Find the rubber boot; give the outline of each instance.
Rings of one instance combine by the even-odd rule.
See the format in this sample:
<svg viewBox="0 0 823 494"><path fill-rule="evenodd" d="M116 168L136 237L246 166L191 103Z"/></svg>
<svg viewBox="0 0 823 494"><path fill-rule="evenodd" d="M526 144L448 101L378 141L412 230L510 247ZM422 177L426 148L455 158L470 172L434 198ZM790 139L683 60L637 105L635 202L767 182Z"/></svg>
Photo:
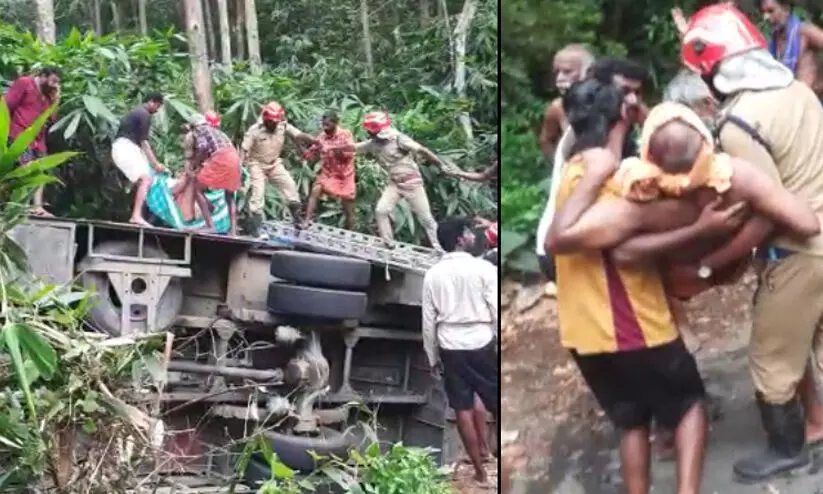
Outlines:
<svg viewBox="0 0 823 494"><path fill-rule="evenodd" d="M805 442L805 424L802 406L796 398L784 404L779 405L767 404L759 393L756 398L762 421L767 437L767 447L764 451L737 461L733 467L736 480L741 483L755 483L764 481L781 474L785 474L808 466L812 460Z"/></svg>
<svg viewBox="0 0 823 494"><path fill-rule="evenodd" d="M247 234L252 237L257 238L260 234L260 228L263 222L263 215L260 213L254 213L249 215L247 222L248 229Z"/></svg>
<svg viewBox="0 0 823 494"><path fill-rule="evenodd" d="M303 216L303 208L301 202L292 202L288 204L288 208L292 216L294 227L299 230L304 229Z"/></svg>

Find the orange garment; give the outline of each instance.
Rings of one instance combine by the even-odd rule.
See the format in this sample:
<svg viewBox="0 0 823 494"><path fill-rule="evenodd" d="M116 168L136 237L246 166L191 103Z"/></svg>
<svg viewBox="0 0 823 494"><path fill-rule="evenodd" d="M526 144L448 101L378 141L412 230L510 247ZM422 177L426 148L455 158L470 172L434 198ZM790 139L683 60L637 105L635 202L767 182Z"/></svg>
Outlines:
<svg viewBox="0 0 823 494"><path fill-rule="evenodd" d="M225 147L216 151L204 161L201 169L197 175L198 183L202 186L214 190L222 190L234 192L240 189L242 177L241 167L239 155L234 147Z"/></svg>
<svg viewBox="0 0 823 494"><path fill-rule="evenodd" d="M701 119L688 107L677 103L665 102L654 107L650 112L643 126L640 140L641 144L640 157L627 158L622 161L615 176L616 180L620 185L624 197L637 201L650 201L662 196L675 197L682 195L685 191L700 187L711 187L719 193L725 193L731 186L732 166L728 155L721 153L715 153L713 136ZM704 138L703 148L689 173L676 175L664 173L649 157L649 142L656 131L674 120L680 120L698 131Z"/></svg>
<svg viewBox="0 0 823 494"><path fill-rule="evenodd" d="M655 265L626 267L616 265L605 251L583 251L556 255L558 313L561 342L564 347L576 350L581 355L634 350L658 346L676 340L678 334L659 270ZM585 161L578 155L567 163L558 191L557 200L558 209L566 201L585 173ZM620 197L620 190L611 179L600 191L597 201L604 201Z"/></svg>
<svg viewBox="0 0 823 494"><path fill-rule="evenodd" d="M614 178L620 188L622 196L634 201L645 202L662 197L679 197L686 191L701 187L710 187L720 195L730 190L733 171L730 155L715 152L713 136L701 119L687 106L676 103L666 102L653 107L645 121L641 135L641 148L640 157L627 158L622 161ZM676 119L681 120L699 132L704 138L703 148L689 174L677 175L667 174L651 161L648 148L651 138L658 129ZM694 266L669 265L663 269L663 277L668 295L675 299L688 299L717 285L733 282L744 272L749 260L745 258L737 262L714 270L712 280L695 279ZM683 315L679 314L677 318L681 320Z"/></svg>
<svg viewBox="0 0 823 494"><path fill-rule="evenodd" d="M354 152L334 152L325 154L322 159L321 170L315 181L322 189L324 193L345 200L354 200L356 196ZM304 155L304 159L310 159L325 146L354 145L354 140L349 130L338 127L332 136L322 131L316 138L321 144L310 147Z"/></svg>

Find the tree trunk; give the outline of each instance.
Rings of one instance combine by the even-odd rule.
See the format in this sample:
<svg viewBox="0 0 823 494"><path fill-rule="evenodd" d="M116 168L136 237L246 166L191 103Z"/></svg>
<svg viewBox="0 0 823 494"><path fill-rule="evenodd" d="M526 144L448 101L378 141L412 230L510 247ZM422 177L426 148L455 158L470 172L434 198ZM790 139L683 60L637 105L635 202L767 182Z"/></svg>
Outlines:
<svg viewBox="0 0 823 494"><path fill-rule="evenodd" d="M146 12L147 8L147 0L138 0L138 14L140 34L144 36L148 34L147 16Z"/></svg>
<svg viewBox="0 0 823 494"><path fill-rule="evenodd" d="M206 34L209 60L213 60L217 58L216 52L215 33L215 29L212 16L211 1L209 0L203 0L203 8L205 25L204 31Z"/></svg>
<svg viewBox="0 0 823 494"><path fill-rule="evenodd" d="M53 0L35 0L36 14L36 29L38 38L43 42L49 44L54 44L56 40L56 30L54 18L54 9Z"/></svg>
<svg viewBox="0 0 823 494"><path fill-rule="evenodd" d="M102 14L102 10L100 0L94 0L93 6L93 10L94 28L95 32L98 36L103 34Z"/></svg>
<svg viewBox="0 0 823 494"><path fill-rule="evenodd" d="M430 7L429 0L419 0L419 8L420 22L421 26L427 26L430 21Z"/></svg>
<svg viewBox="0 0 823 494"><path fill-rule="evenodd" d="M116 0L111 0L110 4L112 16L112 23L115 32L119 34L121 30L121 18L119 8Z"/></svg>
<svg viewBox="0 0 823 494"><path fill-rule="evenodd" d="M460 98L466 98L466 53L468 37L472 22L477 9L476 0L465 0L463 6L462 10L457 19L453 34L453 40L455 60L454 79L454 86L457 93ZM469 143L473 140L473 134L470 115L466 110L460 114L459 120Z"/></svg>
<svg viewBox="0 0 823 494"><path fill-rule="evenodd" d="M369 79L374 75L372 44L370 33L368 0L360 0L360 18L362 30L362 39L364 54L366 61L366 74Z"/></svg>
<svg viewBox="0 0 823 494"><path fill-rule="evenodd" d="M235 0L234 4L235 8L235 44L237 53L236 54L238 59L241 60L245 59L245 42L244 29L245 21L244 4L245 0Z"/></svg>
<svg viewBox="0 0 823 494"><path fill-rule="evenodd" d="M244 11L246 24L246 32L248 44L248 55L251 72L258 75L261 71L261 62L260 47L257 18L257 13L255 0L245 0L245 7Z"/></svg>
<svg viewBox="0 0 823 494"><path fill-rule="evenodd" d="M211 83L204 29L202 5L200 0L184 0L186 28L188 37L191 62L192 66L192 73L195 101L199 111L203 113L212 109Z"/></svg>
<svg viewBox="0 0 823 494"><path fill-rule="evenodd" d="M219 21L221 53L221 60L228 70L231 70L232 57L231 48L231 39L229 23L229 17L227 0L217 0L217 5Z"/></svg>
<svg viewBox="0 0 823 494"><path fill-rule="evenodd" d="M449 44L450 62L453 67L455 63L455 58L454 41L452 35L449 18L447 0L439 0L438 4L438 8L439 14L443 17L445 29L445 35L448 40Z"/></svg>

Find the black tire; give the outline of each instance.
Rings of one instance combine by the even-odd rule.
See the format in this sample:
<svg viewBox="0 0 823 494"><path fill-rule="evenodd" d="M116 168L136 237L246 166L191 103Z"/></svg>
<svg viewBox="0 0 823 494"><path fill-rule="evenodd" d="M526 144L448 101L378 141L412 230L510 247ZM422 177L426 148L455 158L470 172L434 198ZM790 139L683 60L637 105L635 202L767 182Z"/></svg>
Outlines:
<svg viewBox="0 0 823 494"><path fill-rule="evenodd" d="M348 458L348 452L356 446L356 437L351 432L345 433L320 426L320 434L316 436L299 436L271 431L263 432L271 442L273 452L277 454L281 462L292 469L307 473L313 471L318 465L309 453L311 451L318 455L328 457L334 455L343 459Z"/></svg>
<svg viewBox="0 0 823 494"><path fill-rule="evenodd" d="M367 308L367 298L366 293L310 287L284 283L272 282L269 286L267 301L267 307L272 313L286 315L301 316L313 318L335 320L358 320L365 315Z"/></svg>
<svg viewBox="0 0 823 494"><path fill-rule="evenodd" d="M339 256L306 252L282 250L274 253L271 258L270 273L275 277L302 285L326 288L355 290L368 288L371 276L371 266L369 262L364 260Z"/></svg>
<svg viewBox="0 0 823 494"><path fill-rule="evenodd" d="M93 292L90 309L87 315L88 322L97 329L113 335L122 335L121 314L121 308L112 297L113 289L106 273L100 272L87 272L83 271L85 264L89 262L89 258L84 258L78 266L81 272L79 277L82 287ZM173 278L169 282L159 301L157 312L157 330L162 331L171 326L175 321L181 310L183 301L183 292L181 279ZM136 256L138 252L138 246L135 242L123 241L109 241L95 246L94 251L100 253L128 256ZM148 246L144 246L143 253L145 257L165 259L169 257L160 249ZM140 315L136 315L133 325L139 332L147 332L147 321Z"/></svg>

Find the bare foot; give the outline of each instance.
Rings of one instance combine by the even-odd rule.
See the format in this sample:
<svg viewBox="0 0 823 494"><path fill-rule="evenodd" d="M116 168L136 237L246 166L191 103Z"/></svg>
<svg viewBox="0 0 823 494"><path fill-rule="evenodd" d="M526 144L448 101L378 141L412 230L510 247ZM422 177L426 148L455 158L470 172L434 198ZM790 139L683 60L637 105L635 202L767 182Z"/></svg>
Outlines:
<svg viewBox="0 0 823 494"><path fill-rule="evenodd" d="M817 446L815 445L823 444L823 426L815 424L809 424L807 421L806 426L806 432L807 444Z"/></svg>
<svg viewBox="0 0 823 494"><path fill-rule="evenodd" d="M41 206L39 207L35 207L31 212L33 215L41 217L53 217L55 216L46 210Z"/></svg>
<svg viewBox="0 0 823 494"><path fill-rule="evenodd" d="M141 217L137 216L139 217L132 217L129 221L129 223L135 224L144 227L152 227L152 225L146 221L146 220Z"/></svg>

